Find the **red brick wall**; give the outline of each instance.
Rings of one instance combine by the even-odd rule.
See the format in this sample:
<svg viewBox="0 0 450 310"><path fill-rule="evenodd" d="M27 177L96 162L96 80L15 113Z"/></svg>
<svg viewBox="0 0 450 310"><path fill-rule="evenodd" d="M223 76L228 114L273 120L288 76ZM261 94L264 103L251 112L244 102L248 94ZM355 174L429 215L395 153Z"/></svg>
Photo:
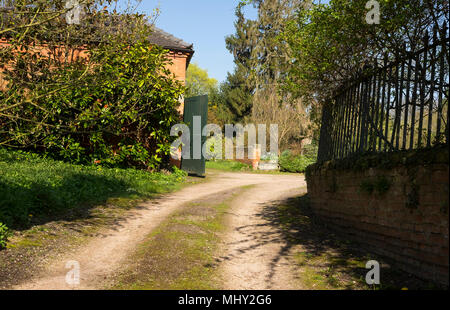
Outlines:
<svg viewBox="0 0 450 310"><path fill-rule="evenodd" d="M183 86L185 83L186 79L187 63L189 56L187 53L177 52L170 52L168 56L172 63L173 64L169 65L169 69L175 76L179 81L183 82ZM182 115L184 111L184 100L182 100L180 106L178 110Z"/></svg>
<svg viewBox="0 0 450 310"><path fill-rule="evenodd" d="M171 52L168 56L168 58L172 61L172 65L169 66L170 71L174 74L175 74L176 78L184 83L185 83L186 77L186 73L188 56L186 53L176 52Z"/></svg>
<svg viewBox="0 0 450 310"><path fill-rule="evenodd" d="M370 168L359 170L328 168L312 169L307 173L308 193L311 200L313 211L331 227L366 246L368 250L389 258L396 267L416 275L424 279L434 281L449 286L449 178L448 151L447 152L447 163L437 162L408 166L400 164L395 167L385 168ZM386 180L390 184L386 190L379 190L375 187L372 193L368 189L371 184L386 184Z"/></svg>

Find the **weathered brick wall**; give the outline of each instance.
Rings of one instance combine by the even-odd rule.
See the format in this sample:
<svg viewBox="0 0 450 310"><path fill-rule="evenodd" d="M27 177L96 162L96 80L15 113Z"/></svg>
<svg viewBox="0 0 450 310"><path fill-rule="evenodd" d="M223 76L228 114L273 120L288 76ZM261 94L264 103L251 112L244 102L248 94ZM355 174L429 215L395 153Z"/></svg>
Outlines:
<svg viewBox="0 0 450 310"><path fill-rule="evenodd" d="M332 228L367 246L368 250L389 258L397 267L427 280L431 280L449 286L449 177L448 148L438 150L430 159L430 153L416 153L412 156L406 152L394 155L391 161L385 154L382 160L356 161L352 164L350 159L343 165L329 163L311 168L307 170L308 191L314 212Z"/></svg>
<svg viewBox="0 0 450 310"><path fill-rule="evenodd" d="M168 67L171 72L175 75L175 77L179 80L184 84L186 79L187 61L189 56L187 53L177 52L171 51L167 56L167 58L171 60L172 64Z"/></svg>
<svg viewBox="0 0 450 310"><path fill-rule="evenodd" d="M171 63L168 67L169 70L175 75L176 79L180 81L185 85L186 79L187 66L187 62L189 57L190 56L186 53L171 51L167 56L167 57L171 62ZM182 115L184 112L184 99L182 99L178 110Z"/></svg>

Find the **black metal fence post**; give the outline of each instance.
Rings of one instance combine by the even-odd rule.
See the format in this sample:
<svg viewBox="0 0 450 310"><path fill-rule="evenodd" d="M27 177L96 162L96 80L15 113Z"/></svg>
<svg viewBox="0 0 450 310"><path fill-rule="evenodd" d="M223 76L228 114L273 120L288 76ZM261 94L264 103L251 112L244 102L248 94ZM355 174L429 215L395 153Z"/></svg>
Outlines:
<svg viewBox="0 0 450 310"><path fill-rule="evenodd" d="M330 159L329 148L332 143L329 128L330 130L331 124L330 122L331 118L331 114L330 116L331 109L331 105L329 102L324 105L322 113L322 126L321 126L319 143L318 160L321 161L325 161L329 159Z"/></svg>

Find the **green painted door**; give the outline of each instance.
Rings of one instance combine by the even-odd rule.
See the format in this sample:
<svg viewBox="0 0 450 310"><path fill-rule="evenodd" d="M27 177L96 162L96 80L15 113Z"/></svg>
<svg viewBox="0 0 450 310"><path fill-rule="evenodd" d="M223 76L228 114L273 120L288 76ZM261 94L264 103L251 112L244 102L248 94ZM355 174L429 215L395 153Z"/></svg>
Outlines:
<svg viewBox="0 0 450 310"><path fill-rule="evenodd" d="M207 125L208 105L208 95L203 96L199 96L185 99L184 114L184 121L188 126L190 130L190 159L182 158L182 170L194 175L201 176L205 176L205 159L202 153L202 146L206 141L206 137L202 136L202 130Z"/></svg>

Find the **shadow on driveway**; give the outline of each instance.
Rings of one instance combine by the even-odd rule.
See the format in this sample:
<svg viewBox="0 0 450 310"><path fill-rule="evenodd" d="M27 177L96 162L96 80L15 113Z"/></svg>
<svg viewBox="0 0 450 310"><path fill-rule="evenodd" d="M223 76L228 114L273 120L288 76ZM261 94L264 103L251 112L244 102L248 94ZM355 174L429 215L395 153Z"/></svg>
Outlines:
<svg viewBox="0 0 450 310"><path fill-rule="evenodd" d="M413 289L437 289L435 285L421 280L410 274L394 269L386 259L372 253L360 244L347 240L326 227L324 223L314 215L310 206L309 196L305 195L276 202L270 205L265 205L259 215L272 226L277 228L280 234L276 236L262 236L261 242L275 241L280 235L286 245L280 251L271 264L272 271L267 280L270 281L279 259L289 254L296 270L295 278L301 282L300 286L309 289L400 289L404 288ZM365 283L365 278L368 271L365 267L368 260L377 260L381 266L381 285L375 286L370 286Z"/></svg>

